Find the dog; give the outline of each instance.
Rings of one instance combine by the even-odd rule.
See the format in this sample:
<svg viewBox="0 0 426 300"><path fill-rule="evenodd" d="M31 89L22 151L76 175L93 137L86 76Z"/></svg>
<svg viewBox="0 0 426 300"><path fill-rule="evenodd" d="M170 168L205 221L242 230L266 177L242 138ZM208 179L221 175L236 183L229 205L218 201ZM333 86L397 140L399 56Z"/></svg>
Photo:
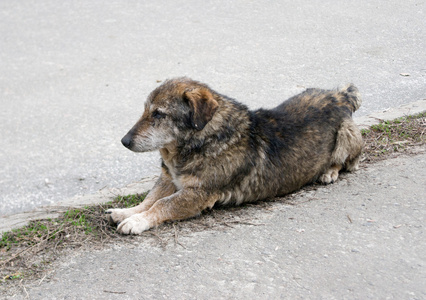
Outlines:
<svg viewBox="0 0 426 300"><path fill-rule="evenodd" d="M340 170L357 171L363 144L361 133L352 119L352 115L360 106L362 101L357 88L352 83L339 90L309 89L287 100L275 108L251 111L244 105L215 91L205 84L184 77L168 80L151 92L146 101L143 115L121 141L124 146L133 151L140 152L159 150L161 157L161 175L143 202L132 208L107 210L111 221L118 224L118 232L125 234L139 234L166 221L181 220L199 215L202 211L217 204L234 205L285 195L316 181L325 184L336 182Z"/></svg>

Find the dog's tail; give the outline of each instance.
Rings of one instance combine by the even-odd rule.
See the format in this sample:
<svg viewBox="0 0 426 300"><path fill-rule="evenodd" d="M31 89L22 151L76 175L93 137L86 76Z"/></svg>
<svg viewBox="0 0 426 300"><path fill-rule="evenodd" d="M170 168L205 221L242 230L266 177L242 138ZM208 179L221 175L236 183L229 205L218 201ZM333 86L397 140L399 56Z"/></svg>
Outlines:
<svg viewBox="0 0 426 300"><path fill-rule="evenodd" d="M355 87L352 83L347 85L338 91L343 96L341 99L342 102L349 107L352 112L355 112L360 107L362 103L362 99L358 89L359 88Z"/></svg>

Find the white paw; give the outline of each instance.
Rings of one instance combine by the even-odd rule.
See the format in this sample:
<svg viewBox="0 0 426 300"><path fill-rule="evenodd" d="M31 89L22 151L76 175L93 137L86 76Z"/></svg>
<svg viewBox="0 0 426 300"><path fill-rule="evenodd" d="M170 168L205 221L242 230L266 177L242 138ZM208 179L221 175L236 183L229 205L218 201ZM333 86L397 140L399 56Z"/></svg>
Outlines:
<svg viewBox="0 0 426 300"><path fill-rule="evenodd" d="M339 175L339 171L337 170L333 170L331 174L331 178L332 182L338 181L337 180Z"/></svg>
<svg viewBox="0 0 426 300"><path fill-rule="evenodd" d="M332 180L330 174L324 174L320 177L319 181L324 184L328 184L332 182Z"/></svg>
<svg viewBox="0 0 426 300"><path fill-rule="evenodd" d="M334 183L338 178L339 173L337 169L331 169L327 171L327 172L320 176L319 181L324 184L327 184Z"/></svg>
<svg viewBox="0 0 426 300"><path fill-rule="evenodd" d="M105 211L105 213L110 215L109 216L110 221L116 224L119 223L135 214L136 213L132 208L129 208L125 209L109 209Z"/></svg>
<svg viewBox="0 0 426 300"><path fill-rule="evenodd" d="M149 220L141 214L136 214L126 219L120 223L117 229L117 231L122 233L125 234L141 234L142 232L147 230L152 227Z"/></svg>
<svg viewBox="0 0 426 300"><path fill-rule="evenodd" d="M349 168L347 168L348 171L353 172L359 170L359 164L358 163L354 165Z"/></svg>

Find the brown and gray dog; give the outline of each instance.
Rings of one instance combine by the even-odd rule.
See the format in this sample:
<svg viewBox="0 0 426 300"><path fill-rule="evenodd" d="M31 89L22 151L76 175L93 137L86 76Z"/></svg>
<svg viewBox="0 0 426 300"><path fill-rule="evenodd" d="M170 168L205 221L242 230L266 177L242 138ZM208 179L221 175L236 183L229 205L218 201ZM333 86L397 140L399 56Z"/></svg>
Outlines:
<svg viewBox="0 0 426 300"><path fill-rule="evenodd" d="M112 221L118 224L118 231L125 234L138 234L168 220L180 220L195 216L217 204L240 204L287 194L315 181L327 184L335 181L341 169L352 171L357 169L363 144L360 132L350 116L361 106L361 99L356 86L349 85L340 90L309 89L289 99L273 109L251 111L244 105L216 92L204 84L187 78L177 78L165 82L150 94L145 104L145 110L141 118L122 140L123 145L135 152L159 150L162 158L162 171L159 179L144 201L136 207L125 209L111 209L107 211Z"/></svg>

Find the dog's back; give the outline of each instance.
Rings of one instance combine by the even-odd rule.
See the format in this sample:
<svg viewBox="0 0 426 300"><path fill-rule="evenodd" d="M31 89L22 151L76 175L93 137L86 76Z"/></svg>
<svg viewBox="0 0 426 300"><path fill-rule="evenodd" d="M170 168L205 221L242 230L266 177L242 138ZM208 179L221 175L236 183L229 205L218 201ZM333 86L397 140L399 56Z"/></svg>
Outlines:
<svg viewBox="0 0 426 300"><path fill-rule="evenodd" d="M305 184L318 180L325 183L335 182L339 169L346 168L351 170L356 169L362 146L362 138L351 118L352 113L360 107L361 99L357 88L351 84L340 90L331 90L309 89L304 92L289 99L273 109L269 110L260 109L251 113L250 122L251 139L249 143L252 147L247 147L246 160L247 167L251 164L256 170L241 181L241 189L236 185L236 191L245 190L244 201L250 201L278 195L283 195L298 189Z"/></svg>
<svg viewBox="0 0 426 300"><path fill-rule="evenodd" d="M350 116L361 106L362 100L358 89L353 84L349 84L339 90L325 90L313 88L310 88L299 94L290 98L275 108L275 110L295 114L311 114L320 112L327 115L330 110L336 111L340 110L341 113L346 113Z"/></svg>

